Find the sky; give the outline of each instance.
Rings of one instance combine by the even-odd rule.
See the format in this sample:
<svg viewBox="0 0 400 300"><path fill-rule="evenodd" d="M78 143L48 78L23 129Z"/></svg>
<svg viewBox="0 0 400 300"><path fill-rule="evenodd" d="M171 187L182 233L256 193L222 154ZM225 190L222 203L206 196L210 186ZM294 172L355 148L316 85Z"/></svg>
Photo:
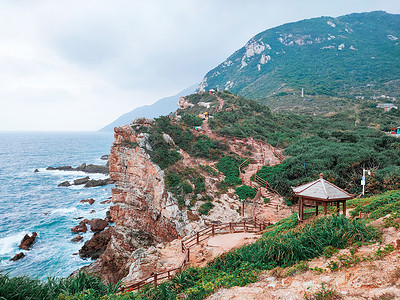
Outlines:
<svg viewBox="0 0 400 300"><path fill-rule="evenodd" d="M338 16L351 13L379 10L400 14L400 0L334 0L142 0L0 0L0 131L95 131L107 125L121 115L137 107L152 103L163 97L174 95L194 84L199 83L207 72L222 62L235 51L241 48L253 36L260 32L282 24L320 16Z"/></svg>

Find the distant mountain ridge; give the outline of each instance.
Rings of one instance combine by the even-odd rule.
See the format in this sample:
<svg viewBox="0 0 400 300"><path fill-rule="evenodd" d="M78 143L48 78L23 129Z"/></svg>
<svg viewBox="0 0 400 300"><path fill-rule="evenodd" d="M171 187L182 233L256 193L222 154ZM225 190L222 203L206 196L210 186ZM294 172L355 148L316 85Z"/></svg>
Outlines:
<svg viewBox="0 0 400 300"><path fill-rule="evenodd" d="M346 97L365 96L371 96L377 93L385 93L396 97L400 96L400 15L391 14L381 11L365 13L356 13L335 18L331 17L314 18L286 24L261 32L249 40L244 47L238 50L217 67L207 73L196 91L209 90L213 88L224 89L251 98L262 98L280 92L300 92L303 87L308 94L337 95Z"/></svg>
<svg viewBox="0 0 400 300"><path fill-rule="evenodd" d="M99 131L104 132L112 132L115 126L116 127L131 123L134 118L140 117L153 118L168 114L175 111L178 107L177 103L180 97L188 95L192 93L198 85L192 85L176 95L168 97L163 98L150 105L141 106L129 112L122 115L117 119L108 125L100 129Z"/></svg>

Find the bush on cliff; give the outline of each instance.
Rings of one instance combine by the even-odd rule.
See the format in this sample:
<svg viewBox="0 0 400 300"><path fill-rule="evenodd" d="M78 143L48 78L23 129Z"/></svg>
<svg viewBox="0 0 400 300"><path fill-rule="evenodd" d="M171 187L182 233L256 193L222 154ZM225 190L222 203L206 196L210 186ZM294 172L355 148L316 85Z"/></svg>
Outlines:
<svg viewBox="0 0 400 300"><path fill-rule="evenodd" d="M187 125L190 126L201 126L203 121L201 118L195 115L191 114L184 113L182 116L182 122Z"/></svg>

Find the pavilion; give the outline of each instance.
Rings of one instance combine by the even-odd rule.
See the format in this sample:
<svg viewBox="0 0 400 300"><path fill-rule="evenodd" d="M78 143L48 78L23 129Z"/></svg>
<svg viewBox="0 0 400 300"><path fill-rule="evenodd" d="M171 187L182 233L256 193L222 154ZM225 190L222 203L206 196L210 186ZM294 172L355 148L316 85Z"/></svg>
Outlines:
<svg viewBox="0 0 400 300"><path fill-rule="evenodd" d="M336 204L338 214L340 211L340 203L342 203L343 210L343 214L346 215L346 200L353 198L355 196L348 193L342 189L327 181L323 177L322 172L320 175L320 179L314 181L297 187L291 188L294 192L299 198L299 223L302 223L304 220L304 206L308 206L315 207L315 215L318 215L318 206L323 206L324 210L325 216L327 212L327 206Z"/></svg>

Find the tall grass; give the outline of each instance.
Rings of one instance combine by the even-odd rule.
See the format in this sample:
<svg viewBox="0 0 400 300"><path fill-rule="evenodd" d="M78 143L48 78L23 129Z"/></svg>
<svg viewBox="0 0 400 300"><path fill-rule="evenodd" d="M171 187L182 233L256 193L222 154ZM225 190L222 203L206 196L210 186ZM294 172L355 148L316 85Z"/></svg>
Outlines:
<svg viewBox="0 0 400 300"><path fill-rule="evenodd" d="M14 300L50 300L59 299L59 295L73 295L84 291L88 291L98 298L105 295L115 293L120 285L103 284L100 278L80 272L76 276L62 279L48 278L47 281L41 281L37 279L33 279L26 276L10 277L9 275L0 273L0 299Z"/></svg>

